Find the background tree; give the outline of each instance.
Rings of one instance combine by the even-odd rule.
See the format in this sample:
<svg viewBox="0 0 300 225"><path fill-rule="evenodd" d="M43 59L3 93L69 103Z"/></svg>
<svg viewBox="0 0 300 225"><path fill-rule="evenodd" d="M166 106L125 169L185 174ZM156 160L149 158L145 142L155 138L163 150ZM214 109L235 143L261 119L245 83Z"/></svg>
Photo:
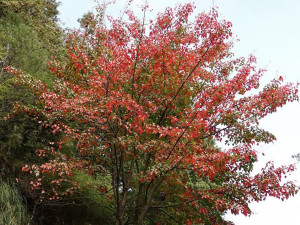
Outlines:
<svg viewBox="0 0 300 225"><path fill-rule="evenodd" d="M47 129L41 129L40 125L33 114L29 115L20 113L9 120L7 116L17 102L29 108L34 108L38 107L35 103L36 97L31 93L24 86L20 85L15 86L16 81L14 76L6 71L5 67L11 65L35 76L51 85L53 77L46 62L51 60L54 55L58 58L63 59L64 55L63 51L64 47L63 42L64 34L61 28L57 24L57 14L58 14L56 1L47 1L27 0L23 1L11 0L0 0L0 100L0 186L1 184L0 195L3 197L1 204L1 211L6 215L1 218L3 224L27 224L26 219L32 219L31 215L24 217L20 214L20 216L13 217L14 210L19 210L20 213L26 214L28 210L32 212L39 197L37 192L32 191L28 183L29 176L20 175L21 169L24 163L33 162L43 163L36 155L36 149L46 147L50 141L57 140ZM19 178L19 185L14 184L16 176ZM15 205L15 209L8 206L12 201ZM8 194L11 195L11 200L3 198Z"/></svg>
<svg viewBox="0 0 300 225"><path fill-rule="evenodd" d="M47 119L42 115L34 113L35 109L42 106L35 103L37 98L22 84L15 85L15 77L4 69L9 65L13 66L29 74L33 74L32 79L42 79L50 88L54 79L47 63L55 58L64 61L65 56L64 33L57 23L57 9L58 3L54 1L27 0L23 1L11 0L13 1L0 0L0 87L0 182L1 186L0 195L5 196L10 193L14 193L12 199L18 198L23 199L16 204L16 208L6 211L5 198L1 203L1 207L6 213L3 219L5 224L27 224L29 219L31 224L39 223L46 224L79 224L108 219L100 213L96 202L99 198L95 197L94 192L89 190L84 184L90 178L82 174L77 174L73 181L81 183L83 187L82 194L58 201L46 201L40 202L40 195L42 191L47 191L46 187L42 190L32 190L29 184L31 177L21 173L21 168L27 163L43 163L46 159L41 159L36 153L37 149L47 148L53 142L57 141L62 134L51 135L50 129L42 127L39 121ZM25 219L16 220L12 217L13 209L19 210L19 204L24 204L21 208L28 214ZM21 105L31 112L29 114L21 112L15 113L13 117L8 116L17 104ZM64 151L69 151L66 146ZM14 184L17 177L18 183Z"/></svg>
<svg viewBox="0 0 300 225"><path fill-rule="evenodd" d="M298 100L296 85L290 84L283 85L281 77L272 81L256 94L249 91L259 88L259 80L265 71L255 68L255 57L241 58L234 58L231 49L233 45L230 22L219 20L216 10L198 15L192 23L189 18L194 8L190 3L173 9L168 8L153 21L138 20L131 11L127 11L129 22L118 19L109 18L110 26L106 26L104 22L95 20L91 14L84 19L85 28L80 32L70 35L67 41L68 49L68 63L53 63L51 70L57 78L53 89L49 89L43 84L16 70L10 68L19 78L20 82L28 85L39 97L44 108L39 113L48 119L39 121L43 126L51 129L53 134L60 132L66 135L53 146L39 150L40 154L50 160L43 164L26 165L22 170L34 172L36 180L32 182L34 188L42 188L50 183L53 187L51 199L56 200L67 194L74 194L81 188L74 178L80 173L99 182L87 182L88 187L98 191L101 206L114 216L115 220L110 223L121 224L185 223L190 224L226 224L221 214L228 210L235 214L242 213L246 215L252 214L248 204L253 201L261 201L269 196L285 199L297 192L295 185L290 182L282 184L281 176L292 171L294 166L275 168L272 163L268 163L261 173L251 177L252 167L257 158L254 146L262 142L268 143L276 139L272 134L258 127L259 120L290 101ZM211 142L224 140L229 149L220 149ZM16 107L15 112L28 111L27 107ZM67 145L71 146L72 151L64 151ZM153 220L153 212L160 216ZM146 13L146 7L142 10Z"/></svg>
<svg viewBox="0 0 300 225"><path fill-rule="evenodd" d="M31 27L35 32L39 39L43 44L42 48L44 48L51 53L52 56L57 55L58 56L62 54L63 48L62 49L63 34L60 27L57 22L58 22L58 9L59 3L55 0L21 0L23 1L15 0L1 0L0 3L1 17L4 18L12 14L17 15L21 17L22 23L29 23ZM38 48L34 49L30 49L37 52Z"/></svg>
<svg viewBox="0 0 300 225"><path fill-rule="evenodd" d="M52 82L52 76L48 68L47 63L54 54L53 49L61 52L63 48L63 33L56 23L57 5L56 1L12 1L0 0L0 7L1 12L0 21L0 41L1 45L0 76L0 80L1 122L1 159L11 163L16 159L22 157L30 152L25 148L36 144L38 136L28 127L35 126L27 119L21 117L19 122L6 121L4 118L13 107L14 102L20 101L24 104L30 105L34 104L35 97L21 86L14 86L15 80L13 76L3 69L9 65L21 69L27 73L33 74L49 84ZM6 163L2 162L2 175L8 167ZM37 149L35 145L32 150ZM59 56L64 54L56 54Z"/></svg>

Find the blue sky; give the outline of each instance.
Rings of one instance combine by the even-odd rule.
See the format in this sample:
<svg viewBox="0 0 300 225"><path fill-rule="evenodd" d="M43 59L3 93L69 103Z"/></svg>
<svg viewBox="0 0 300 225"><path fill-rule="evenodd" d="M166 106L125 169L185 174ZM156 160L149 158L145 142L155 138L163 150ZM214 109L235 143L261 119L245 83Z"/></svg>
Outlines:
<svg viewBox="0 0 300 225"><path fill-rule="evenodd" d="M262 81L263 84L277 76L282 75L286 81L300 82L300 1L296 0L215 0L215 5L219 7L219 12L222 17L233 23L233 31L237 36L240 41L236 43L234 50L235 56L246 56L252 53L256 55L259 67L268 69ZM285 106L276 113L269 116L261 121L261 127L275 134L277 138L277 142L267 145L260 146L258 150L264 152L266 156L260 156L259 162L256 166L255 170L259 170L267 161L274 160L276 165L286 164L296 162L291 157L293 154L300 153L300 102L295 102ZM294 225L299 225L300 199L300 195L283 202L279 200L270 198L263 202L250 204L254 213L251 217L237 216L226 216L237 225L258 225L262 224L267 225L281 225L285 224ZM62 4L59 9L60 11L60 19L64 22L66 27L78 27L77 19L90 9L95 5L93 0L60 0ZM190 1L182 0L150 0L150 5L154 13L161 11L167 6L173 6L176 2L184 3ZM196 0L197 12L208 11L214 1L211 0ZM114 6L110 13L117 15L126 1L124 0L117 0L117 6ZM294 173L291 179L296 179L300 181L300 164L299 170ZM136 0L137 3L142 1Z"/></svg>

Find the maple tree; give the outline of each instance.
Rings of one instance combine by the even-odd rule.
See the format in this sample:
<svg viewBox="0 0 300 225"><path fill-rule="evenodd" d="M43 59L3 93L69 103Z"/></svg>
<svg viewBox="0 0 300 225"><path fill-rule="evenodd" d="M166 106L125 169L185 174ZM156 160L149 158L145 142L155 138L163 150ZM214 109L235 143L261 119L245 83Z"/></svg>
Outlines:
<svg viewBox="0 0 300 225"><path fill-rule="evenodd" d="M227 211L236 214L250 215L249 203L253 201L262 201L268 196L273 196L284 200L296 193L297 187L291 182L282 183L282 177L295 169L293 165L276 168L271 162L257 175L251 176L253 163L257 161L256 145L262 142L266 144L275 140L273 135L259 127L259 120L272 113L287 103L297 100L297 84L284 84L281 77L272 81L256 94L252 90L259 88L259 80L265 71L255 67L256 59L252 54L247 58L235 58L231 50L233 46L231 23L220 19L216 10L199 14L192 22L188 21L195 8L191 3L173 8L168 8L155 19L146 22L145 17L147 6L143 8L144 16L142 20L138 19L131 10L127 10L128 21L108 17L109 25L104 24L101 12L98 17L90 13L82 22L82 29L69 35L67 42L69 58L67 64L57 62L51 63L51 70L57 78L54 88L49 88L44 84L12 68L7 69L19 76L19 81L28 85L39 98L40 103L45 107L40 112L48 119L39 121L42 126L49 129L54 133L63 132L64 136L58 143L49 143L49 149L38 149L38 155L50 158L48 162L41 165L26 165L22 170L34 172L36 179L32 184L34 188L42 188L44 182L48 181L53 189L51 199L57 199L66 194L78 191L80 188L73 178L77 173L85 173L99 182L87 184L103 197L102 205L114 214L116 224L146 224L146 219L156 223L215 224L227 224L222 215ZM28 111L40 119L39 114L32 109L16 105L14 112ZM217 147L214 141L224 141L228 145L227 149ZM69 146L70 151L65 151L65 146Z"/></svg>

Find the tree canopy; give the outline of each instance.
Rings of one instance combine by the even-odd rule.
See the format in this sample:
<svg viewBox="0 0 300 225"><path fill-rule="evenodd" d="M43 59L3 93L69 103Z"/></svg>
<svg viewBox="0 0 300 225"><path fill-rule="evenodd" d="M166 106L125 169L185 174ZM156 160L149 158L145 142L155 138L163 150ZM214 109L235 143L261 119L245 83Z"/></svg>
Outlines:
<svg viewBox="0 0 300 225"><path fill-rule="evenodd" d="M46 163L24 165L23 170L33 173L32 186L43 193L41 200L56 200L85 188L94 189L99 196L98 203L111 219L112 224L227 224L222 215L228 211L234 214L250 215L249 202L263 200L268 196L286 199L296 193L296 186L291 182L282 183L282 176L294 170L292 165L275 168L271 161L259 174L251 175L253 163L257 161L256 144L273 142L275 136L259 127L259 121L288 102L298 100L296 84L283 84L282 78L274 79L257 93L252 91L259 88L259 81L265 71L255 67L256 60L254 56L235 58L231 50L233 46L231 23L218 18L218 13L214 8L208 13L200 13L194 20L190 19L195 7L191 3L168 8L154 20L146 21L147 6L143 7L144 19L138 19L131 10L126 11L128 20L108 18L109 25L103 21L102 12L97 16L89 14L82 21L82 29L69 35L66 42L68 57L67 62L54 62L50 69L56 78L54 86L50 88L45 84L20 71L10 67L6 68L18 77L19 82L28 86L33 93L38 96L41 109L34 109L16 105L13 113L26 112L32 114L41 127L64 135L59 141L49 142L48 147L38 150L38 156L46 158ZM75 178L81 175L89 177L83 188ZM225 141L227 148L219 148L215 142Z"/></svg>

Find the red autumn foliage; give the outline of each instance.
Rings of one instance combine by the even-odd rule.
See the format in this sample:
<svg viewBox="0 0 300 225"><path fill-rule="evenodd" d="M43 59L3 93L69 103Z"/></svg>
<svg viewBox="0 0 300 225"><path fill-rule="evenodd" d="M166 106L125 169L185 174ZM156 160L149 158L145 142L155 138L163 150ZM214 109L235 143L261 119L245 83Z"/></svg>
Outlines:
<svg viewBox="0 0 300 225"><path fill-rule="evenodd" d="M106 25L91 16L86 20L84 29L69 35L67 42L69 58L67 64L53 63L51 69L57 80L52 90L41 83L29 82L27 77L16 71L20 80L29 85L39 97L44 107L41 112L49 120L41 121L41 125L50 127L53 133L62 132L64 137L57 145L38 153L51 155L51 161L42 165L26 166L23 170L34 170L39 178L55 173L51 184L58 188L62 183L72 182L72 176L80 169L100 180L109 177L111 184L95 187L106 198L112 200L116 224L140 224L153 212L157 212L158 217L155 221L164 224L172 217L176 221L188 224L224 224L221 214L227 211L247 215L251 214L248 204L253 201L262 201L268 196L286 199L297 191L293 182L282 183L281 177L293 170L294 166L275 168L271 162L258 175L250 176L253 164L258 158L254 147L259 143L269 143L276 139L273 135L259 127L259 120L274 112L288 102L298 100L296 84L283 84L282 77L273 80L255 95L252 90L259 88L259 80L265 71L255 67L256 59L252 55L247 58L235 58L231 51L233 45L231 27L231 23L220 19L216 10L200 14L190 23L189 18L194 9L194 5L188 4L174 8L168 8L153 21L139 20L132 12L128 10L128 21L110 18L110 24ZM74 143L73 153L64 153L63 146L70 142ZM227 144L229 149L219 149L214 142L224 140ZM165 196L163 200L156 198L161 192ZM164 209L167 214L161 214Z"/></svg>

